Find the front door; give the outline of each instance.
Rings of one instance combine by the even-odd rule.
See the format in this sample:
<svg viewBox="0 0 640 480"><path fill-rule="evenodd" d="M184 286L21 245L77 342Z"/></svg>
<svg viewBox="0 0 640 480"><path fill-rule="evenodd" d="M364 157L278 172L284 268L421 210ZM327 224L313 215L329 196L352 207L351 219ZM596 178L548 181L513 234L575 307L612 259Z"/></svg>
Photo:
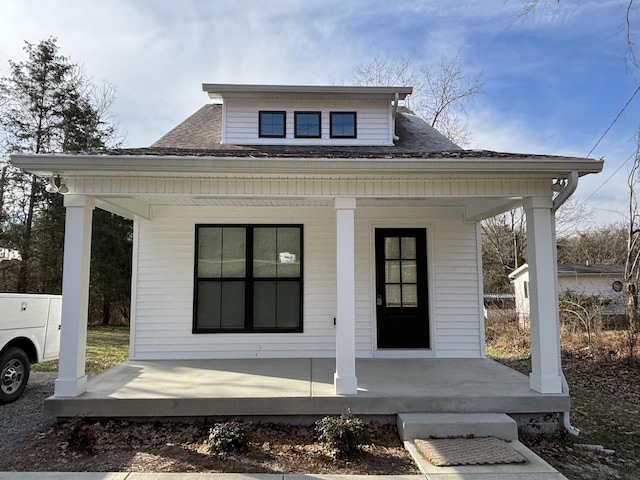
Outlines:
<svg viewBox="0 0 640 480"><path fill-rule="evenodd" d="M388 229L376 229L375 238L376 270L376 288L377 344L378 348L429 348L428 304L427 283L426 228L400 228Z"/></svg>

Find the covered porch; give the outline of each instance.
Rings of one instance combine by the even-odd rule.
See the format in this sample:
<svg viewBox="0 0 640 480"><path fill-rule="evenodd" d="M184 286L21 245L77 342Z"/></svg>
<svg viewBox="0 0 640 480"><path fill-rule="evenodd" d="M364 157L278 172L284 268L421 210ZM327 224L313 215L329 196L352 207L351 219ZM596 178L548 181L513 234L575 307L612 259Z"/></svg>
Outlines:
<svg viewBox="0 0 640 480"><path fill-rule="evenodd" d="M88 379L86 392L72 398L51 397L45 401L45 414L55 417L85 416L90 417L311 417L344 413L349 408L355 415L394 416L399 413L477 413L538 414L569 411L570 401L568 393L545 394L532 391L527 376L489 359L356 359L358 375L358 395L336 395L334 389L335 360L324 358L307 359L255 359L156 361L128 361Z"/></svg>

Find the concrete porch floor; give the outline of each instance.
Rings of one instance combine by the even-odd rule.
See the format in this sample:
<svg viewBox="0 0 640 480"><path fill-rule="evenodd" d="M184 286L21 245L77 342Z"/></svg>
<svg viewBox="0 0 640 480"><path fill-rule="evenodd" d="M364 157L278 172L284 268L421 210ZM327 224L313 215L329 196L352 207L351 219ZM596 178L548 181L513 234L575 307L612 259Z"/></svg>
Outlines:
<svg viewBox="0 0 640 480"><path fill-rule="evenodd" d="M44 404L45 414L55 417L89 416L94 417L236 417L265 416L269 417L318 416L343 413L349 408L354 414L386 416L404 412L497 413L535 413L569 411L570 402L568 394L541 394L529 389L529 378L490 359L358 359L356 365L359 390L355 396L338 396L334 394L333 378L335 367L335 359L243 359L230 360L127 361L88 379L87 393L71 398L49 397Z"/></svg>

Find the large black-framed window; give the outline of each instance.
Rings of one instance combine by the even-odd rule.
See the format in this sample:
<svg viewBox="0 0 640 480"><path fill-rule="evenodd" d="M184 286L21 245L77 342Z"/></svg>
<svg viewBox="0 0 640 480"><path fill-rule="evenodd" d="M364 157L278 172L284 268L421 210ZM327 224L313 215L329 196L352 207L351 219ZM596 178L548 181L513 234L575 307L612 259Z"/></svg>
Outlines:
<svg viewBox="0 0 640 480"><path fill-rule="evenodd" d="M272 138L286 138L286 111L259 111L259 137Z"/></svg>
<svg viewBox="0 0 640 480"><path fill-rule="evenodd" d="M297 138L321 138L321 112L308 112L294 112L294 136Z"/></svg>
<svg viewBox="0 0 640 480"><path fill-rule="evenodd" d="M196 225L194 316L193 333L268 332L302 332L303 225L202 225Z"/></svg>
<svg viewBox="0 0 640 480"><path fill-rule="evenodd" d="M356 112L330 112L330 138L357 138L357 116Z"/></svg>

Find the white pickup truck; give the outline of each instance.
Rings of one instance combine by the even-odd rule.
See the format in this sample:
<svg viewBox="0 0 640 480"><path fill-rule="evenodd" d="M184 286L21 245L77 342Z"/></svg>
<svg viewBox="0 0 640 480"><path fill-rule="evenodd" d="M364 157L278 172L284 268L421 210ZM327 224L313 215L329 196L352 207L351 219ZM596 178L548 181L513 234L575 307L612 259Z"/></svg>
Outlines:
<svg viewBox="0 0 640 480"><path fill-rule="evenodd" d="M55 295L0 293L0 404L8 403L16 400L22 393L26 387L30 372L30 364L57 359L59 355L60 341L61 309L62 299L61 295Z"/></svg>

